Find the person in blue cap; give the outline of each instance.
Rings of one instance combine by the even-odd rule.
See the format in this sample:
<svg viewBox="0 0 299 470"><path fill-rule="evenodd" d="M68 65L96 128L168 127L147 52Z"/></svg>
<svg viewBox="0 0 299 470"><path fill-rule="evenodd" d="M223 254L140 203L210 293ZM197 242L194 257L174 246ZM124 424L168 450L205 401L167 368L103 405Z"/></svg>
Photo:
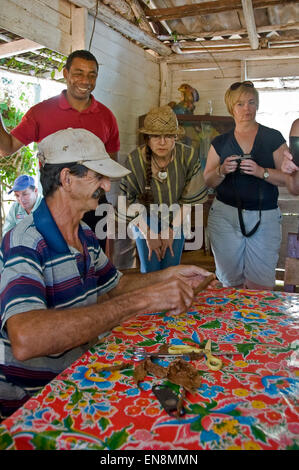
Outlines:
<svg viewBox="0 0 299 470"><path fill-rule="evenodd" d="M4 236L7 232L13 228L22 220L33 211L37 209L42 199L42 195L39 194L33 177L28 175L21 175L15 179L14 184L12 188L7 194L14 192L16 201L12 206L9 211L5 219L5 222L2 231L2 236Z"/></svg>

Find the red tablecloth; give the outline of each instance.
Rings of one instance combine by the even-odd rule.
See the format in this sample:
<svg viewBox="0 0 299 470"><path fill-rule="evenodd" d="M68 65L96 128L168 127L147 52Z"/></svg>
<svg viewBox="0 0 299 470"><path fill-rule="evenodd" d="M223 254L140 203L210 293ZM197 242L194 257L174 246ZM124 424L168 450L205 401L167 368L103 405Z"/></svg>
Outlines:
<svg viewBox="0 0 299 470"><path fill-rule="evenodd" d="M114 449L131 450L138 449L155 450L236 449L299 449L299 408L298 401L299 379L299 342L298 333L299 311L299 295L266 291L262 292L227 289L209 289L199 294L192 308L187 312L178 316L163 314L140 315L124 323L67 369L3 423L0 429L0 448L33 449ZM194 345L211 338L213 351L233 351L239 354L231 356L221 356L224 364L221 370L214 372L208 369L204 360L190 362L200 371L201 383L195 394L187 393L184 403L186 414L181 418L170 417L164 410L151 390L153 385L159 383L168 384L177 394L179 387L149 374L138 388L133 380L132 351L134 346L143 346L150 351L156 351L162 343ZM96 372L102 366L119 364L128 361L128 368L120 371ZM168 365L163 358L161 365Z"/></svg>

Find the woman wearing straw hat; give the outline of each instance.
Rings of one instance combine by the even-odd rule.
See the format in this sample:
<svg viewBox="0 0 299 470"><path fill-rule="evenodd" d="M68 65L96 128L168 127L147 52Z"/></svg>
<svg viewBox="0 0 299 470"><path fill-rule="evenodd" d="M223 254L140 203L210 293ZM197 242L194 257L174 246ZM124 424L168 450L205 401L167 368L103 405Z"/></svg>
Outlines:
<svg viewBox="0 0 299 470"><path fill-rule="evenodd" d="M177 137L184 134L183 129L179 127L176 115L169 106L163 106L151 110L145 117L144 126L138 131L144 135L145 144L136 148L127 158L126 165L131 172L128 176L123 178L120 187L122 194L126 196L127 206L127 214L121 214L119 208L117 215L119 220L130 222L135 239L140 262L140 271L144 273L159 270L170 266L179 264L184 244L181 209L183 205L192 205L203 203L207 198L207 189L203 179L200 162L193 148L177 141ZM136 219L134 210L130 213L129 206L139 202L139 215ZM158 207L166 209L159 212Z"/></svg>

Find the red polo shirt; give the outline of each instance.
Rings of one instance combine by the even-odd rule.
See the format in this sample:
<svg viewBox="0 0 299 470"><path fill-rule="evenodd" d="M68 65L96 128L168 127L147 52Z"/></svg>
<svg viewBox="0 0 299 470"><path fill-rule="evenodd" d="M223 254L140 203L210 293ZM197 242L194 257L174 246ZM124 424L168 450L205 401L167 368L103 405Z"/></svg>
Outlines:
<svg viewBox="0 0 299 470"><path fill-rule="evenodd" d="M106 106L95 100L91 94L91 103L89 107L81 112L72 108L66 98L64 89L61 94L41 102L29 109L22 119L19 125L11 131L11 134L25 145L35 142L39 142L48 135L60 130L68 128L83 128L97 135L103 142L108 153L113 153L118 151L120 147L118 126L115 116Z"/></svg>

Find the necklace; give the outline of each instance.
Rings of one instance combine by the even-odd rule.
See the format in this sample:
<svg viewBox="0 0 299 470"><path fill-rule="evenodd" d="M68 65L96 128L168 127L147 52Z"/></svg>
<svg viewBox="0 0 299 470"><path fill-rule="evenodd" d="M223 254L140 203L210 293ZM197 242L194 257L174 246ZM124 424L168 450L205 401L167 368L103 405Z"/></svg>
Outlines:
<svg viewBox="0 0 299 470"><path fill-rule="evenodd" d="M163 167L160 166L157 162L154 156L153 155L153 160L156 166L159 170L158 174L159 180L160 178L163 182L167 177L168 175L167 171L167 167L169 163L169 162Z"/></svg>

